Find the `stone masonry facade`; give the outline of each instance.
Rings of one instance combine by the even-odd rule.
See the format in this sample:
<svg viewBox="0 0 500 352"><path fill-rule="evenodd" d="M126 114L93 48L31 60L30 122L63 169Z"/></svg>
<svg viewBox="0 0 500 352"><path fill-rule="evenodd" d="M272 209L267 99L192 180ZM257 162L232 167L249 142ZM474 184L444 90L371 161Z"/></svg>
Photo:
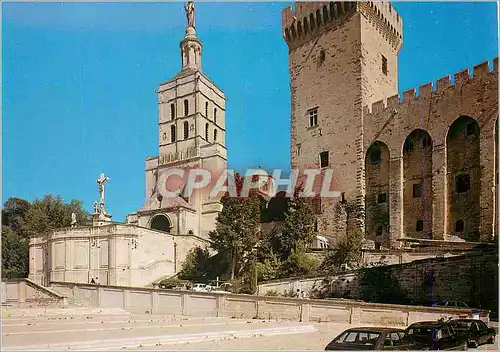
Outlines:
<svg viewBox="0 0 500 352"><path fill-rule="evenodd" d="M469 241L474 242L492 240L498 225L496 219L498 166L496 162L498 146L498 58L493 59L493 68L487 62L475 66L472 73L465 69L455 74L453 83L449 76L437 80L437 84L428 83L404 92L402 98L398 94L398 54L403 43L402 19L389 2L297 2L294 7L285 8L282 13L283 36L288 46L291 96L291 168L319 167L332 169L338 191L344 193L344 201L323 199L319 217L318 233L329 238L333 245L351 229L358 228L378 247L398 247L402 238Z"/></svg>

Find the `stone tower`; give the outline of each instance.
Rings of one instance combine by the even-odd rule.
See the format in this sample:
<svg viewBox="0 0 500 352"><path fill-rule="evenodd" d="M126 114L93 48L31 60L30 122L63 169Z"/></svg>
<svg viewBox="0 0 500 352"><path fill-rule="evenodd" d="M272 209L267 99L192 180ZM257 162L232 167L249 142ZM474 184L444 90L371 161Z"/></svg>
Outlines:
<svg viewBox="0 0 500 352"><path fill-rule="evenodd" d="M282 11L282 25L283 35L289 49L289 62L291 97L291 168L314 166L332 169L337 191L344 192L344 203L337 199L323 199L319 218L318 231L330 238L331 243L335 244L337 238L345 234L347 227L364 229L364 194L363 107L383 98L397 94L398 84L398 54L402 44L402 20L390 3L356 2L297 2L294 9L290 6Z"/></svg>
<svg viewBox="0 0 500 352"><path fill-rule="evenodd" d="M225 94L202 72L202 42L197 38L194 26L194 5L190 2L187 6L193 6L192 24L188 16L188 24L185 35L180 44L181 60L182 64L181 71L173 78L159 85L157 90L159 105L159 156L146 159L146 204L138 213L138 224L142 226L165 230L165 226L155 226L155 217L163 216L162 224L170 227L170 232L180 234L192 234L203 237L207 236L208 232L215 228L215 219L221 208L220 200L208 198L209 190L194 193L188 199L179 197L166 199L160 193L159 187L166 187L159 183L163 171L173 168L187 169L198 168L205 169L217 174L226 168L227 154L225 143Z"/></svg>

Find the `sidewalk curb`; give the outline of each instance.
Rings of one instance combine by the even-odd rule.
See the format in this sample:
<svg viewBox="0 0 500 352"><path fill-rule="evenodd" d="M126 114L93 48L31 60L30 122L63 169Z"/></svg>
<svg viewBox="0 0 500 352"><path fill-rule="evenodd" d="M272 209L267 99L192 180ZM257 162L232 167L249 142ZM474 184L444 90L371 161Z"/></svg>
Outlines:
<svg viewBox="0 0 500 352"><path fill-rule="evenodd" d="M48 345L24 346L18 346L11 348L4 347L3 351L10 351L41 350L45 349L56 350L104 350L147 347L193 342L199 342L215 340L246 338L257 336L267 336L305 333L319 331L314 325L307 325L305 326L289 326L268 328L249 330L238 330L222 332L206 332L191 334L177 334L158 336L136 337L108 340L98 340L89 342L58 344Z"/></svg>

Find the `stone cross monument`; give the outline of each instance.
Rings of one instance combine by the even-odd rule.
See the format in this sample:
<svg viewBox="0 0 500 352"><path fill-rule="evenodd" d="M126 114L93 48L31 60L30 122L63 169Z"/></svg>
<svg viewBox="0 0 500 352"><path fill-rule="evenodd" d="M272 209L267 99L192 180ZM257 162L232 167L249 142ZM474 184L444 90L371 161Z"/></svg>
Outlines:
<svg viewBox="0 0 500 352"><path fill-rule="evenodd" d="M111 220L111 215L106 212L105 207L105 183L111 179L102 173L101 173L99 177L96 181L99 186L99 204L96 200L94 203L93 226L100 226Z"/></svg>
<svg viewBox="0 0 500 352"><path fill-rule="evenodd" d="M105 213L105 192L104 194L105 188L105 182L106 182L111 179L103 174L105 173L101 173L100 177L95 181L99 184L100 204L101 208L101 212Z"/></svg>

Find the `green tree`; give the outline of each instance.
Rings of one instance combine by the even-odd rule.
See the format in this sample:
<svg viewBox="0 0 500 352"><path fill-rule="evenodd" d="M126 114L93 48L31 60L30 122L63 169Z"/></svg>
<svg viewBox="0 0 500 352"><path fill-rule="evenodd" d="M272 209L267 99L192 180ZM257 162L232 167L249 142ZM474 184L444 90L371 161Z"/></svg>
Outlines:
<svg viewBox="0 0 500 352"><path fill-rule="evenodd" d="M321 262L305 252L306 251L302 248L297 249L298 250L292 249L291 253L287 260L282 263L280 270L280 277L288 277L309 275L315 272L318 268Z"/></svg>
<svg viewBox="0 0 500 352"><path fill-rule="evenodd" d="M189 251L183 264L178 276L180 279L189 280L195 282L206 282L212 278L210 271L210 262L209 264L210 254L207 249L203 249L199 247L195 247Z"/></svg>
<svg viewBox="0 0 500 352"><path fill-rule="evenodd" d="M229 259L230 263L230 278L233 279L242 272L250 254L258 242L260 235L260 210L261 200L257 193L251 191L248 197L240 197L243 180L237 173L235 178L238 197L232 197L227 193L221 200L223 207L217 218L216 229L208 234L212 243L211 246L221 255Z"/></svg>
<svg viewBox="0 0 500 352"><path fill-rule="evenodd" d="M51 230L71 225L71 213L76 213L79 226L88 225L91 216L83 209L81 201L73 200L68 204L64 203L61 197L55 197L48 195L41 200L36 200L31 204L25 200L17 198L11 198L6 201L2 210L2 219L3 223L2 230L2 268L4 277L13 278L27 277L29 264L29 239L32 237L45 234Z"/></svg>
<svg viewBox="0 0 500 352"><path fill-rule="evenodd" d="M64 203L61 197L54 197L51 195L47 195L41 200L35 200L27 212L25 217L27 229L25 230L28 231L30 236L46 232L50 230L65 227L69 227L71 224L71 214L76 213L77 222L79 226L87 226L90 222L90 214L83 209L81 201L73 200L68 204Z"/></svg>
<svg viewBox="0 0 500 352"><path fill-rule="evenodd" d="M23 225L24 217L31 205L28 201L18 198L9 198L4 204L2 211L2 224L9 227L15 231L19 229Z"/></svg>
<svg viewBox="0 0 500 352"><path fill-rule="evenodd" d="M2 277L7 278L24 278L28 276L29 266L29 239L23 236L8 226L2 226Z"/></svg>
<svg viewBox="0 0 500 352"><path fill-rule="evenodd" d="M314 237L314 225L316 218L312 205L312 199L310 198L299 197L297 192L293 198L289 201L288 208L285 214L285 220L282 227L282 233L280 237L280 253L283 260L290 256L293 250L297 253L302 253Z"/></svg>
<svg viewBox="0 0 500 352"><path fill-rule="evenodd" d="M277 255L271 252L266 256L259 259L256 263L256 268L258 275L258 281L266 281L275 279L279 277L279 271L281 267L282 263L280 259L279 259Z"/></svg>
<svg viewBox="0 0 500 352"><path fill-rule="evenodd" d="M362 257L363 232L359 229L352 229L345 237L341 239L336 250L329 252L322 263L320 270L325 273L329 274L339 272L342 264L346 264L351 268L357 268L361 265Z"/></svg>

